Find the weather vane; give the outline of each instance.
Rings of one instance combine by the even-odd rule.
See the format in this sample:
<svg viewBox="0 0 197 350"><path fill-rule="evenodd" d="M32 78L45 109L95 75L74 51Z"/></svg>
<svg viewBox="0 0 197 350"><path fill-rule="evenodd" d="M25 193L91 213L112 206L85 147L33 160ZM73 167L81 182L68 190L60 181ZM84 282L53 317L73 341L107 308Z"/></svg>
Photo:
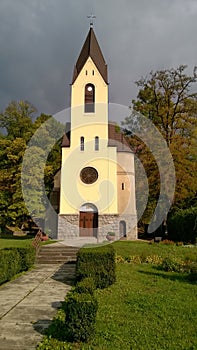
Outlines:
<svg viewBox="0 0 197 350"><path fill-rule="evenodd" d="M86 17L90 20L90 27L93 27L94 21L94 19L97 17L92 14Z"/></svg>

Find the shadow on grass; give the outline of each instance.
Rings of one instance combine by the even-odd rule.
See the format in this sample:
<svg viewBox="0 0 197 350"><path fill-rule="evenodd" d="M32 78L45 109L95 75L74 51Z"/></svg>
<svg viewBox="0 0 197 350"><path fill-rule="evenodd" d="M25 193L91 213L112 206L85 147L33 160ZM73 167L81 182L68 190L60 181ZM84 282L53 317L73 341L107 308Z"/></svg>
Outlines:
<svg viewBox="0 0 197 350"><path fill-rule="evenodd" d="M139 273L151 276L157 277L161 277L161 278L173 281L183 282L195 284L197 283L196 276L193 278L191 278L195 275L191 273L175 272L168 272L162 271L159 267L155 267L153 268L159 272L152 272L140 270L138 270Z"/></svg>
<svg viewBox="0 0 197 350"><path fill-rule="evenodd" d="M3 235L1 232L0 237L0 239L16 240L30 240L34 238L35 238L35 234L30 234L23 236L16 236L12 234L8 234L10 233L6 234L4 233Z"/></svg>

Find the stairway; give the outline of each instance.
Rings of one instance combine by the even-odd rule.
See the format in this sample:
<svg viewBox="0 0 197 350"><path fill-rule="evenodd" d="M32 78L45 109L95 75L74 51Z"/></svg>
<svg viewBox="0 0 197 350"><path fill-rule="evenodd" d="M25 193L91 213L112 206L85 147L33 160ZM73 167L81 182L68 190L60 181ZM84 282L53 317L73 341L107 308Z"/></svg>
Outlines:
<svg viewBox="0 0 197 350"><path fill-rule="evenodd" d="M51 245L41 246L37 254L36 260L36 264L62 264L66 262L72 262L76 261L76 255L79 249L80 248L70 246L60 245L55 245Z"/></svg>

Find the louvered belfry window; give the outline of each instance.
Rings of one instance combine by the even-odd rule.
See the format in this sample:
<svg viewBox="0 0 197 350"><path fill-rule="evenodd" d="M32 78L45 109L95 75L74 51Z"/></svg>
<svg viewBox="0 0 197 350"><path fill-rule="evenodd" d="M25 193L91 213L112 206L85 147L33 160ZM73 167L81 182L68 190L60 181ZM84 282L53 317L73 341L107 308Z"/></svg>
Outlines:
<svg viewBox="0 0 197 350"><path fill-rule="evenodd" d="M95 111L95 88L93 84L87 84L85 87L85 113L94 113Z"/></svg>
<svg viewBox="0 0 197 350"><path fill-rule="evenodd" d="M80 140L80 150L83 151L84 151L84 137L81 137Z"/></svg>
<svg viewBox="0 0 197 350"><path fill-rule="evenodd" d="M95 138L95 151L98 151L99 149L99 138L97 135Z"/></svg>

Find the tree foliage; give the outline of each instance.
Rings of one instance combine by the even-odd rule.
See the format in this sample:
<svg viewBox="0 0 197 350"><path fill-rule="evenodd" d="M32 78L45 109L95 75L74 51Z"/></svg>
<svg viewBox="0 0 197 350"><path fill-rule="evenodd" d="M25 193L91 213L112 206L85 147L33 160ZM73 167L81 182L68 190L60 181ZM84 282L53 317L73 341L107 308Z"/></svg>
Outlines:
<svg viewBox="0 0 197 350"><path fill-rule="evenodd" d="M136 82L139 89L137 98L132 101L133 112L129 120L127 118L127 127L132 123L136 112L140 112L144 116L154 123L162 135L166 142L172 155L176 172L176 189L173 204L174 207L187 207L189 202L195 197L197 189L197 168L196 164L197 148L197 143L196 139L197 133L197 94L195 91L195 84L197 81L197 68L194 67L192 75L187 75L186 70L187 66L181 64L178 68L162 70L150 73L148 77L142 78ZM146 171L149 183L149 199L147 209L144 217L150 218L159 195L160 185L160 176L156 162L148 147L137 137L133 137L130 141L137 155L141 160Z"/></svg>
<svg viewBox="0 0 197 350"><path fill-rule="evenodd" d="M48 124L46 122L51 119L48 115L42 114L35 120L35 108L29 103L24 101L14 102L10 103L4 112L0 113L0 125L2 132L0 135L0 209L1 213L0 220L0 226L3 227L7 225L20 225L25 217L28 213L23 197L21 182L21 174L24 155L27 149L31 147L30 153L31 157L28 158L30 173L26 174L27 186L30 193L30 199L33 207L37 207L38 212L43 209L42 196L42 190L48 194L53 185L53 176L60 166L60 159L61 155L60 142L56 142L57 130L60 126L56 121L52 121ZM29 142L34 134L38 136L33 146ZM46 188L42 189L41 182L43 175L46 183ZM44 176L43 169L39 167L43 159L44 165ZM52 151L50 147L46 157L47 146L53 145ZM42 126L47 124L47 126Z"/></svg>

